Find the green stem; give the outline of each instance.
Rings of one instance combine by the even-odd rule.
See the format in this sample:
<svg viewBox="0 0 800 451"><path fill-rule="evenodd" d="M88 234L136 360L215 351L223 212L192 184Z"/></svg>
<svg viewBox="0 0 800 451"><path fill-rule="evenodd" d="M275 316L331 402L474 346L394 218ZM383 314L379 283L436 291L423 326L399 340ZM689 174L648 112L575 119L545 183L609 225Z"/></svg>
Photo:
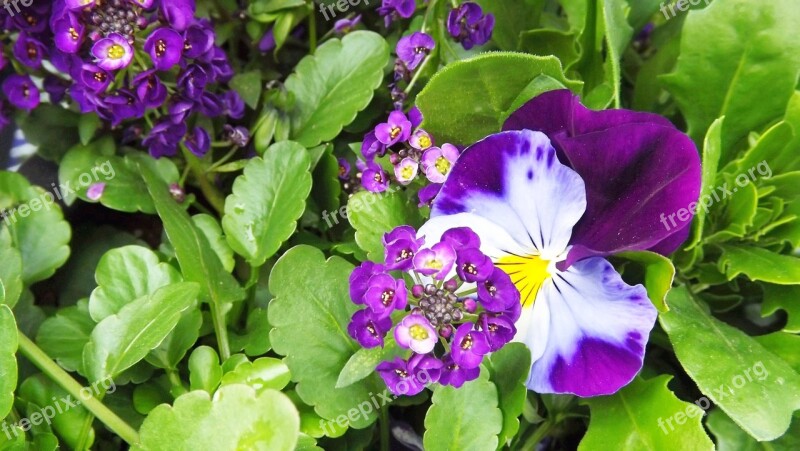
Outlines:
<svg viewBox="0 0 800 451"><path fill-rule="evenodd" d="M75 450L78 451L88 451L90 448L89 443L89 439L90 431L92 431L92 426L96 417L90 413L86 418L81 428L79 437L76 443ZM102 400L105 396L105 392L103 390L97 397L98 400Z"/></svg>
<svg viewBox="0 0 800 451"><path fill-rule="evenodd" d="M166 372L171 385L173 390L171 391L176 398L181 395L187 393L187 390L179 376L178 371L174 369L167 369Z"/></svg>
<svg viewBox="0 0 800 451"><path fill-rule="evenodd" d="M384 405L381 409L380 414L380 423L381 451L389 451L390 447L390 430L389 425L388 406Z"/></svg>
<svg viewBox="0 0 800 451"><path fill-rule="evenodd" d="M408 85L404 91L407 94L409 94L420 77L426 67L431 60L433 56L433 52L426 56L426 57L422 64L416 69L416 72L410 81Z"/></svg>
<svg viewBox="0 0 800 451"><path fill-rule="evenodd" d="M86 397L84 388L64 370L59 366L43 351L25 335L19 332L19 348L22 355L45 374L75 398L82 400L82 405L92 414L112 431L130 445L139 444L139 433L107 407L98 399L93 396Z"/></svg>
<svg viewBox="0 0 800 451"><path fill-rule="evenodd" d="M214 172L214 170L226 163L233 157L239 148L238 146L234 146L228 153L219 160L210 166L207 170L207 172Z"/></svg>
<svg viewBox="0 0 800 451"><path fill-rule="evenodd" d="M520 449L536 449L536 445L544 439L553 429L553 425L550 421L546 421L538 427L530 437L526 440L524 444Z"/></svg>
<svg viewBox="0 0 800 451"><path fill-rule="evenodd" d="M310 50L310 54L314 54L316 50L317 46L317 33L316 12L314 8L315 2L308 2L309 16L309 28Z"/></svg>
<svg viewBox="0 0 800 451"><path fill-rule="evenodd" d="M206 199L217 212L220 216L224 216L224 208L225 200L223 196L216 187L213 186L204 172L198 159L182 144L181 145L187 164L191 165L191 171L197 180Z"/></svg>
<svg viewBox="0 0 800 451"><path fill-rule="evenodd" d="M218 345L220 356L223 362L230 358L231 354L226 321L226 315L222 306L216 305L211 305L211 315L216 337L217 337Z"/></svg>

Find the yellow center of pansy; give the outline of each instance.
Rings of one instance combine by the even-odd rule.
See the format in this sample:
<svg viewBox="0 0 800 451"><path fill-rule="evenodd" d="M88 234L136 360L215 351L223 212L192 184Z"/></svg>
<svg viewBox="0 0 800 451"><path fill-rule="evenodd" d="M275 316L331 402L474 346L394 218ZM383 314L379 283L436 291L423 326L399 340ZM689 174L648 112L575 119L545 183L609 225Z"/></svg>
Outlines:
<svg viewBox="0 0 800 451"><path fill-rule="evenodd" d="M425 340L429 338L429 334L425 327L418 324L414 324L409 329L409 333L412 339L416 341Z"/></svg>
<svg viewBox="0 0 800 451"><path fill-rule="evenodd" d="M548 268L550 262L541 258L537 255L521 256L510 255L500 259L496 264L501 269L509 275L512 281L520 292L522 307L532 307L537 294L542 285L547 278L551 277Z"/></svg>

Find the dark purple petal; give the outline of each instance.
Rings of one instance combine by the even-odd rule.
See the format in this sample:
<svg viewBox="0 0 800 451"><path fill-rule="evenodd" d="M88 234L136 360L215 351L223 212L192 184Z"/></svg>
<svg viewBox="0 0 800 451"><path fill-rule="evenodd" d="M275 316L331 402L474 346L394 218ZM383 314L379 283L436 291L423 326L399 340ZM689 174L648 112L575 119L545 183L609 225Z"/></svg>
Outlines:
<svg viewBox="0 0 800 451"><path fill-rule="evenodd" d="M480 366L484 356L490 352L490 348L487 340L485 334L481 331L474 329L474 324L470 323L464 323L457 328L451 346L451 354L454 362L461 367L466 368L476 368Z"/></svg>
<svg viewBox="0 0 800 451"><path fill-rule="evenodd" d="M351 274L349 279L351 300L356 304L364 304L364 299L363 298L369 286L369 281L372 276L384 272L383 265L368 261L362 263L359 267L355 268Z"/></svg>
<svg viewBox="0 0 800 451"><path fill-rule="evenodd" d="M214 44L214 34L213 29L197 24L192 24L184 33L184 41L183 54L188 58L198 58L213 48Z"/></svg>
<svg viewBox="0 0 800 451"><path fill-rule="evenodd" d="M26 33L22 31L19 35L13 49L13 54L18 61L29 68L36 69L41 68L42 61L45 56L47 56L47 50L43 43L38 40L31 37Z"/></svg>
<svg viewBox="0 0 800 451"><path fill-rule="evenodd" d="M168 93L166 86L162 82L154 70L139 73L133 80L133 87L140 101L143 102L146 108L158 108L162 106L167 99Z"/></svg>
<svg viewBox="0 0 800 451"><path fill-rule="evenodd" d="M478 283L478 298L482 306L487 310L491 312L502 312L510 308L515 304L520 304L520 293L507 273L500 269L495 267L492 273L485 281Z"/></svg>
<svg viewBox="0 0 800 451"><path fill-rule="evenodd" d="M376 164L372 163L362 172L361 182L363 187L368 191L375 193L380 193L386 191L389 185L389 180L388 175L381 167Z"/></svg>
<svg viewBox="0 0 800 451"><path fill-rule="evenodd" d="M30 111L36 108L40 102L40 92L29 76L25 75L13 74L7 77L3 82L2 86L2 90L9 102L17 108Z"/></svg>
<svg viewBox="0 0 800 451"><path fill-rule="evenodd" d="M195 7L195 0L162 0L160 3L160 10L162 15L168 24L177 31L185 31L194 19Z"/></svg>
<svg viewBox="0 0 800 451"><path fill-rule="evenodd" d="M456 264L456 271L460 278L466 282L482 282L488 279L492 274L495 268L490 258L484 254L477 248L469 248L467 249L459 249Z"/></svg>
<svg viewBox="0 0 800 451"><path fill-rule="evenodd" d="M348 334L364 348L373 348L379 346L383 347L385 334L391 329L392 325L391 319L387 318L377 318L369 309L357 311L353 316L351 321L348 326Z"/></svg>
<svg viewBox="0 0 800 451"><path fill-rule="evenodd" d="M421 189L418 193L419 201L419 207L427 206L431 205L441 189L442 184L431 184Z"/></svg>
<svg viewBox="0 0 800 451"><path fill-rule="evenodd" d="M480 367L468 368L464 368L455 363L451 355L449 354L443 358L443 366L439 382L443 385L449 385L459 389L464 383L477 379L480 373Z"/></svg>
<svg viewBox="0 0 800 451"><path fill-rule="evenodd" d="M245 112L245 103L241 96L235 91L231 90L224 93L222 99L224 107L224 111L227 116L233 119L243 119Z"/></svg>
<svg viewBox="0 0 800 451"><path fill-rule="evenodd" d="M405 283L401 278L397 280L386 274L377 274L370 278L364 298L365 303L378 318L384 318L388 317L396 310L403 310L407 305L407 291Z"/></svg>
<svg viewBox="0 0 800 451"><path fill-rule="evenodd" d="M181 72L178 78L178 88L189 98L197 98L201 96L208 82L208 76L203 67L197 64L190 64Z"/></svg>
<svg viewBox="0 0 800 451"><path fill-rule="evenodd" d="M210 136L204 128L198 126L193 129L191 133L186 136L185 143L186 147L197 157L202 158L209 150L211 146Z"/></svg>
<svg viewBox="0 0 800 451"><path fill-rule="evenodd" d="M184 40L178 32L170 28L160 28L151 33L145 43L144 50L149 53L154 65L155 69L162 71L170 70L173 67L180 61L183 52L184 44Z"/></svg>
<svg viewBox="0 0 800 451"><path fill-rule="evenodd" d="M479 236L471 229L467 227L459 227L446 230L441 237L441 241L450 243L455 249L480 248L481 244Z"/></svg>

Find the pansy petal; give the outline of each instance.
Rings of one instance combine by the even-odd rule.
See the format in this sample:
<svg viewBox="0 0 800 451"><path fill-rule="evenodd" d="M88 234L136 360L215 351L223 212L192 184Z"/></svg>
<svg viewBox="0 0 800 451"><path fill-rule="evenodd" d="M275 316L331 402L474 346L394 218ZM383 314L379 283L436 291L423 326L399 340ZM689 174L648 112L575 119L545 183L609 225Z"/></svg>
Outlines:
<svg viewBox="0 0 800 451"><path fill-rule="evenodd" d="M541 254L549 258L555 258L565 250L570 240L572 229L584 213L586 206L586 196L584 183L576 172L559 162L554 149L545 135L541 133L524 130L492 135L467 148L459 158L432 207L431 217L468 212L485 218L503 227L520 244L531 245Z"/></svg>
<svg viewBox="0 0 800 451"><path fill-rule="evenodd" d="M517 324L529 328L525 335L518 335L525 341L542 319L536 317L549 313L548 339L542 355L533 363L528 388L540 393L569 393L584 397L612 394L630 382L642 367L646 342L657 317L656 310L648 298L645 288L641 285L631 286L625 284L609 262L602 258L594 257L576 263L565 272L558 272L542 287L528 320L531 325ZM533 342L528 345L537 352L541 345ZM547 309L537 310L540 304L546 304Z"/></svg>
<svg viewBox="0 0 800 451"><path fill-rule="evenodd" d="M504 125L503 130L529 129L544 132L549 136L563 161L580 174L586 184L588 203L587 212L575 228L571 244L575 244L566 265L590 255L607 255L622 251L648 249L665 254L671 253L684 241L679 238L687 236L685 228L691 220L666 226L664 218L683 208L687 209L698 199L700 187L700 159L694 143L664 118L655 114L625 110L592 111L580 104L579 98L567 90L547 92L531 100L510 116Z"/></svg>
<svg viewBox="0 0 800 451"><path fill-rule="evenodd" d="M470 213L460 213L452 215L433 217L420 228L417 233L417 238L424 238L426 243L435 243L440 241L443 234L448 230L461 227L468 227L480 237L481 243L480 250L494 261L511 254L518 255L531 255L535 250L531 245L526 246L515 241L504 228L476 214Z"/></svg>

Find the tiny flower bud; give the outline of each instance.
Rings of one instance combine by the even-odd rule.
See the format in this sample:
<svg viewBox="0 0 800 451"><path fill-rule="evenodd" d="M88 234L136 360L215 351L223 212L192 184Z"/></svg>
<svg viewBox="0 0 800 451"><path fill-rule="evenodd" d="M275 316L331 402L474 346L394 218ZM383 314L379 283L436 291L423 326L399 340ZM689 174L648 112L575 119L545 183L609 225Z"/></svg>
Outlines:
<svg viewBox="0 0 800 451"><path fill-rule="evenodd" d="M450 293L454 293L458 287L459 284L457 278L453 278L448 280L444 283L444 289L450 292Z"/></svg>
<svg viewBox="0 0 800 451"><path fill-rule="evenodd" d="M170 193L175 200L179 203L183 203L186 197L185 192L178 184L174 183L169 186Z"/></svg>
<svg viewBox="0 0 800 451"><path fill-rule="evenodd" d="M412 287L412 295L416 298L420 298L423 296L424 292L424 287L421 285L417 284Z"/></svg>
<svg viewBox="0 0 800 451"><path fill-rule="evenodd" d="M446 339L452 336L453 331L453 327L451 325L447 324L439 328L439 335Z"/></svg>
<svg viewBox="0 0 800 451"><path fill-rule="evenodd" d="M473 313L475 312L477 308L477 304L475 300L470 298L463 300L464 308L464 310L468 312L469 313Z"/></svg>
<svg viewBox="0 0 800 451"><path fill-rule="evenodd" d="M392 165L397 165L401 160L401 156L397 154L391 154L389 158Z"/></svg>

